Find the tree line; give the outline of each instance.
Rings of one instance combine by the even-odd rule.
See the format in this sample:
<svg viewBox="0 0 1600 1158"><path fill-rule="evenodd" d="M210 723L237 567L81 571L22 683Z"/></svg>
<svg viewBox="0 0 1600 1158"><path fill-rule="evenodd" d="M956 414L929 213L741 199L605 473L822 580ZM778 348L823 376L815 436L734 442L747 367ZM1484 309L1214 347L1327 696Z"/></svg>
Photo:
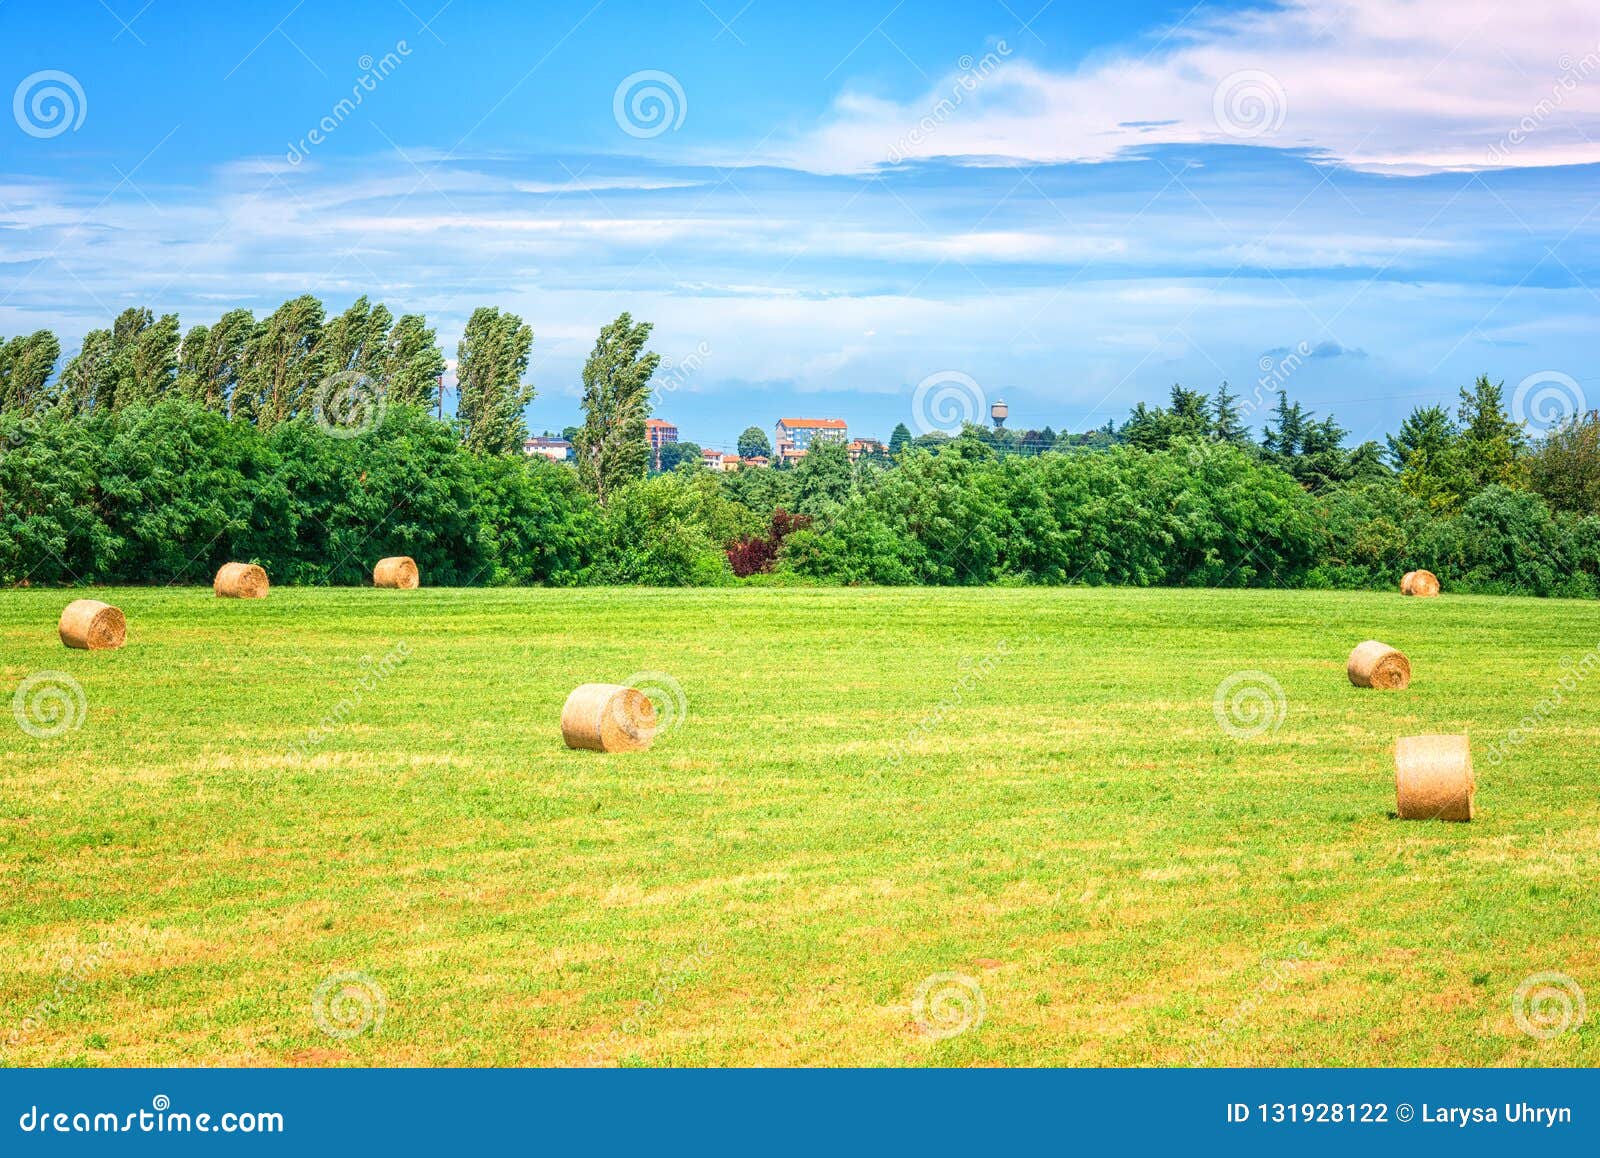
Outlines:
<svg viewBox="0 0 1600 1158"><path fill-rule="evenodd" d="M238 309L180 335L176 316L129 309L56 372L61 345L46 331L0 343L0 583L203 582L227 559L258 561L281 583L363 583L376 557L411 554L432 584L988 583L1392 587L1402 571L1426 566L1457 590L1593 597L1600 589L1600 418L1583 414L1536 441L1505 413L1502 388L1483 377L1461 392L1458 407L1418 407L1385 442L1347 446L1349 432L1279 392L1258 439L1226 384L1211 397L1178 385L1162 405L1138 404L1123 422L1072 435L969 426L955 436L896 430L886 450L852 462L843 443L821 440L796 467L711 473L685 450L654 471L644 427L658 357L647 348L651 326L623 314L602 329L582 372L583 425L569 429L577 469L521 454L532 329L513 313L475 310L457 348L458 414L438 416L443 353L425 319L359 300L339 315L302 296L261 319ZM384 400L380 422L332 431L317 412L328 381L355 382ZM741 454L770 453L765 434L752 426L740 439Z"/></svg>

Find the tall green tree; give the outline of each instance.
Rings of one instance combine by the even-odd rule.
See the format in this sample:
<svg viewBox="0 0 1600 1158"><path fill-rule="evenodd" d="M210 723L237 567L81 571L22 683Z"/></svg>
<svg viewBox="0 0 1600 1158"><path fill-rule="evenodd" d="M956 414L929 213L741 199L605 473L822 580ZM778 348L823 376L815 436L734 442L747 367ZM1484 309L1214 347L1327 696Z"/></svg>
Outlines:
<svg viewBox="0 0 1600 1158"><path fill-rule="evenodd" d="M1209 403L1203 394L1176 384L1171 388L1169 406L1148 407L1142 401L1132 409L1128 420L1121 429L1122 438L1133 446L1150 451L1167 449L1175 439L1206 439L1212 427Z"/></svg>
<svg viewBox="0 0 1600 1158"><path fill-rule="evenodd" d="M61 374L59 392L63 405L73 414L82 415L111 411L114 394L114 356L113 335L111 329L94 329L85 334L79 352L68 361Z"/></svg>
<svg viewBox="0 0 1600 1158"><path fill-rule="evenodd" d="M1491 383L1486 375L1480 375L1471 388L1461 388L1458 418L1461 431L1463 466L1472 493L1494 484L1516 487L1523 485L1525 475L1523 460L1527 451L1527 439L1521 423L1513 421L1505 409L1503 399L1503 383Z"/></svg>
<svg viewBox="0 0 1600 1158"><path fill-rule="evenodd" d="M1544 436L1528 463L1531 485L1555 509L1587 516L1600 516L1600 414L1592 411L1576 415Z"/></svg>
<svg viewBox="0 0 1600 1158"><path fill-rule="evenodd" d="M86 335L80 353L69 362L62 376L62 396L77 413L117 409L140 403L149 404L165 396L176 381L179 340L178 316L170 314L157 318L149 308L132 307L119 314L110 330L95 330Z"/></svg>
<svg viewBox="0 0 1600 1158"><path fill-rule="evenodd" d="M387 338L394 318L384 304L372 305L364 294L342 314L328 318L324 326L319 349L323 373L327 375L344 372L357 372L376 383L381 383L387 369Z"/></svg>
<svg viewBox="0 0 1600 1158"><path fill-rule="evenodd" d="M1227 382L1223 381L1212 400L1210 436L1216 441L1244 446L1250 439L1248 428L1242 419L1241 408L1237 405L1238 396L1230 392Z"/></svg>
<svg viewBox="0 0 1600 1158"><path fill-rule="evenodd" d="M752 425L744 430L739 437L737 447L739 455L744 458L762 456L771 459L772 447L765 433L758 427Z"/></svg>
<svg viewBox="0 0 1600 1158"><path fill-rule="evenodd" d="M814 438L793 473L795 511L814 516L828 513L848 498L851 492L854 474L845 443L837 438Z"/></svg>
<svg viewBox="0 0 1600 1158"><path fill-rule="evenodd" d="M1404 421L1396 434L1386 436L1387 447L1392 464L1396 470L1404 470L1414 453L1421 452L1435 458L1453 444L1459 433L1447 410L1443 406L1433 405L1425 407L1416 407Z"/></svg>
<svg viewBox="0 0 1600 1158"><path fill-rule="evenodd" d="M326 376L322 351L323 305L309 293L286 302L254 328L245 351L243 372L232 399L231 413L249 420L265 430L313 408L317 386Z"/></svg>
<svg viewBox="0 0 1600 1158"><path fill-rule="evenodd" d="M1262 447L1271 455L1284 459L1291 458L1301 452L1307 426L1311 417L1298 402L1290 403L1286 391L1280 390L1278 394L1278 402L1271 413L1271 419L1263 430Z"/></svg>
<svg viewBox="0 0 1600 1158"><path fill-rule="evenodd" d="M604 507L621 489L645 476L649 460L649 449L644 426L650 403L649 381L659 363L659 355L643 350L653 326L649 323L635 323L626 311L603 328L583 370L583 407L586 420L574 444L580 480Z"/></svg>
<svg viewBox="0 0 1600 1158"><path fill-rule="evenodd" d="M129 309L119 316L113 331L117 352L115 366L116 381L114 406L119 408L137 404L150 404L164 397L176 382L178 349L180 344L179 320L176 314L168 314L155 318L149 309Z"/></svg>
<svg viewBox="0 0 1600 1158"><path fill-rule="evenodd" d="M1384 460L1384 448L1374 440L1367 440L1352 449L1348 456L1348 476L1351 480L1362 481L1373 481L1392 478L1392 473Z"/></svg>
<svg viewBox="0 0 1600 1158"><path fill-rule="evenodd" d="M28 336L20 336L0 343L0 412L16 413L26 417L38 413L52 401L47 385L61 354L60 342L50 330L39 330Z"/></svg>
<svg viewBox="0 0 1600 1158"><path fill-rule="evenodd" d="M912 436L910 431L903 422L897 424L891 434L889 449L891 456L897 456L908 446L912 443Z"/></svg>
<svg viewBox="0 0 1600 1158"><path fill-rule="evenodd" d="M224 314L214 326L196 325L186 334L180 347L176 388L178 393L213 410L226 413L244 372L246 352L256 326L253 312L247 309L235 309Z"/></svg>
<svg viewBox="0 0 1600 1158"><path fill-rule="evenodd" d="M422 315L403 315L395 323L386 338L383 383L389 401L432 408L438 402L438 383L445 369L445 360L434 330L428 327Z"/></svg>
<svg viewBox="0 0 1600 1158"><path fill-rule="evenodd" d="M479 454L499 454L520 451L527 435L523 411L535 394L533 386L521 382L528 365L534 333L517 315L488 306L475 309L458 344L457 375L459 394L457 416L464 426L464 441L469 449Z"/></svg>

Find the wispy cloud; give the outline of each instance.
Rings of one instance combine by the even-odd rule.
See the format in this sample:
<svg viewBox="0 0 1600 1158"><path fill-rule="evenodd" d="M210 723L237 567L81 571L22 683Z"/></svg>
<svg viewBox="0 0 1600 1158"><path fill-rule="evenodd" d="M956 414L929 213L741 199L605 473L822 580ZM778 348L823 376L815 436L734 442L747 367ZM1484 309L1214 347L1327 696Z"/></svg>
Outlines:
<svg viewBox="0 0 1600 1158"><path fill-rule="evenodd" d="M854 91L840 95L825 125L775 148L772 158L819 172L859 171L903 159L960 157L976 163L1102 161L1150 143L1238 142L1308 150L1356 168L1400 172L1600 162L1600 29L1591 0L1547 0L1527 6L1499 0L1293 0L1279 7L1214 16L1193 15L1143 53L1136 49L1097 58L1069 71L1051 71L1013 55L960 95L959 108L948 108L963 71L956 68L917 100L901 103ZM908 130L936 122L908 144Z"/></svg>

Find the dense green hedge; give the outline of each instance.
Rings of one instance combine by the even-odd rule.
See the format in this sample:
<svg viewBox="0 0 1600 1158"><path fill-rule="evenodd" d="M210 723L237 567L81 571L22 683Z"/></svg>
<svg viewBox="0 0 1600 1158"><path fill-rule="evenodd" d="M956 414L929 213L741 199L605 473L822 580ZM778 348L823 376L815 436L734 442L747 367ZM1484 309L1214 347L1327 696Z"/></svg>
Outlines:
<svg viewBox="0 0 1600 1158"><path fill-rule="evenodd" d="M1403 570L1427 566L1453 590L1594 597L1600 568L1600 518L1553 513L1538 494L1490 484L1449 513L1416 498L1395 477L1354 480L1314 494L1268 457L1247 446L1180 439L1156 451L1124 445L1002 457L977 436L902 452L893 463L848 464L841 447L815 454L798 468L719 475L693 467L639 481L601 510L568 468L536 457L477 455L463 448L457 430L417 409L392 405L379 428L352 438L333 437L303 418L262 430L189 402L174 400L85 416L0 417L0 583L204 583L228 559L259 561L279 583L365 583L376 558L403 553L416 557L429 585L630 583L672 585L734 582L724 549L763 532L777 508L811 516L810 525L783 540L773 581L909 584L1066 583L1139 585L1393 587Z"/></svg>

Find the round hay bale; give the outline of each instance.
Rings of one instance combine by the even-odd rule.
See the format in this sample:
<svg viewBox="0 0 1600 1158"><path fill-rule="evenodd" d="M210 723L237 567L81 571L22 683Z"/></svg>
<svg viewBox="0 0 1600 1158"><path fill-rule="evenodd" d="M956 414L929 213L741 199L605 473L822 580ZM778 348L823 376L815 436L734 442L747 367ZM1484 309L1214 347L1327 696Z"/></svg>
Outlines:
<svg viewBox="0 0 1600 1158"><path fill-rule="evenodd" d="M1347 663L1347 674L1350 681L1356 687L1396 690L1407 688L1411 679L1411 668L1407 657L1397 649L1375 640L1361 642L1350 654Z"/></svg>
<svg viewBox="0 0 1600 1158"><path fill-rule="evenodd" d="M100 601L91 599L79 599L69 604L62 613L59 623L59 633L62 643L69 648L92 650L108 650L122 647L126 639L126 626L124 614L117 608Z"/></svg>
<svg viewBox="0 0 1600 1158"><path fill-rule="evenodd" d="M1470 821L1473 816L1473 800L1476 788L1472 768L1469 741L1467 735L1423 735L1397 738L1395 751L1397 812L1401 819L1439 819L1449 821Z"/></svg>
<svg viewBox="0 0 1600 1158"><path fill-rule="evenodd" d="M644 693L634 688L611 684L584 684L575 689L566 700L560 720L563 739L569 748L608 752L638 751L650 748L656 732L656 713L654 704Z"/></svg>
<svg viewBox="0 0 1600 1158"><path fill-rule="evenodd" d="M252 599L266 597L269 589L269 581L266 571L258 565L230 562L220 568L214 580L214 593L219 597Z"/></svg>
<svg viewBox="0 0 1600 1158"><path fill-rule="evenodd" d="M1425 570L1417 570L1405 573L1401 582L1401 593L1408 596L1429 597L1439 596L1440 591L1440 582L1432 572Z"/></svg>
<svg viewBox="0 0 1600 1158"><path fill-rule="evenodd" d="M419 588L420 583L420 575L418 567L411 557L391 557L380 560L375 566L373 574L375 587L408 590Z"/></svg>

